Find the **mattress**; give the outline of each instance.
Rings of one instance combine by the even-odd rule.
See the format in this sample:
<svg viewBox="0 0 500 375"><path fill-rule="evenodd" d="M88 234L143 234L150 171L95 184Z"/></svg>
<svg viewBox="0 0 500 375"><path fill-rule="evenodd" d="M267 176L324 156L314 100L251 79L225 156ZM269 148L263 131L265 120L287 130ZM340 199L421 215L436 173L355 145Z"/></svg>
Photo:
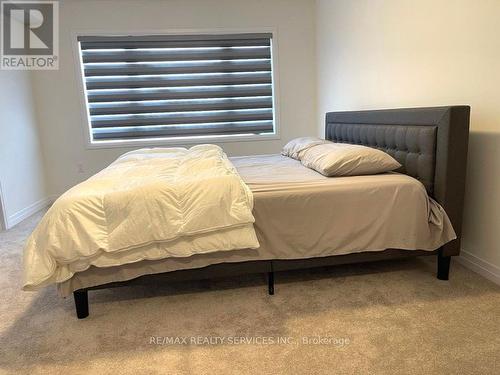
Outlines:
<svg viewBox="0 0 500 375"><path fill-rule="evenodd" d="M59 294L66 296L78 289L114 282L128 280L144 275L187 269L200 268L214 264L275 259L301 259L389 249L416 250L432 251L457 237L444 210L428 196L424 187L418 180L404 174L390 173L376 175L329 178L301 165L297 160L275 154L230 158L240 174L253 193L254 203L255 229L261 246L257 249L245 249L196 255L184 258L171 258L153 261L143 261L115 267L100 268L92 267L76 274L70 279L58 285Z"/></svg>

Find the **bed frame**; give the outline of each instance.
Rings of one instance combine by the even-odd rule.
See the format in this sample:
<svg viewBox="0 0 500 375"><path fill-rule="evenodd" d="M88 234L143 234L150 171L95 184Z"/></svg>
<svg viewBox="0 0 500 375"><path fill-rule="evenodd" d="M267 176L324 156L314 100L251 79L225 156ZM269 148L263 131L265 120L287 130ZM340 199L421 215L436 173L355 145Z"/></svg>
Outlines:
<svg viewBox="0 0 500 375"><path fill-rule="evenodd" d="M459 255L460 251L461 230L468 142L470 110L470 106L451 106L445 107L379 110L344 112L331 112L326 114L325 138L336 142L353 143L381 149L396 158L402 165L399 172L409 175L421 181L429 194L446 210L457 235L457 239L434 251L410 251L391 249L379 252L367 252L335 256L295 260L268 260L233 263L223 263L196 269L168 272L160 275L163 282L232 276L251 273L268 273L268 293L274 295L274 273L277 271L409 257L421 255L437 255L437 279L448 280L451 256ZM145 283L145 279L159 275L146 275L129 281L110 283L75 291L74 296L77 318L82 319L89 316L88 291L92 290Z"/></svg>

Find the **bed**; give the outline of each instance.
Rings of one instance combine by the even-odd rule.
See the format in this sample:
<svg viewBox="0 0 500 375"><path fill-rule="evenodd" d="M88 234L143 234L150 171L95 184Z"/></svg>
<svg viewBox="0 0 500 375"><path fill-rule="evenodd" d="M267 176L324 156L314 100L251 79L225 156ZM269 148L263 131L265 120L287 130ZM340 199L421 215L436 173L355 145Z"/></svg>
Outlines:
<svg viewBox="0 0 500 375"><path fill-rule="evenodd" d="M254 202L255 230L260 244L258 248L246 249L153 260L144 260L113 267L91 267L58 284L59 293L64 296L74 295L77 315L80 319L88 316L88 290L142 283L153 275L165 281L174 280L200 279L249 273L267 273L269 294L274 294L274 271L423 255L436 255L438 260L438 279L448 280L451 255L459 255L470 107L464 106L446 107L326 113L325 138L337 142L363 145L383 150L395 158L402 166L397 172L374 175L328 178L302 165L298 161L281 155L263 155L231 158L232 163L252 192Z"/></svg>

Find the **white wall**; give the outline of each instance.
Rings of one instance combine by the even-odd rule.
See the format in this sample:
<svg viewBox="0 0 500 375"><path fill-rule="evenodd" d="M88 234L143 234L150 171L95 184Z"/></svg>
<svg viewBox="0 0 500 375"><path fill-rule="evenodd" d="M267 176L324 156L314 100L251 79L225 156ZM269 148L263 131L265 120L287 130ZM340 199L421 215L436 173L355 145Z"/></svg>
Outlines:
<svg viewBox="0 0 500 375"><path fill-rule="evenodd" d="M277 27L280 88L281 139L272 141L228 143L222 145L230 155L275 152L290 138L315 132L323 134L322 124L325 111L338 110L465 104L472 105L472 115L463 240L464 253L497 273L500 268L500 255L497 234L500 230L500 104L500 75L498 70L500 58L500 0L436 0L284 0L135 0L65 0L60 2L60 70L35 72L33 81L40 132L47 169L46 176L49 194L58 194L104 167L127 149L89 150L85 148L85 120L82 116L71 34L75 30L99 30L103 31L228 28ZM12 213L43 197L40 155L29 94L29 81L25 73L1 72L0 115L2 127L0 171L8 211ZM5 124L21 124L19 129L5 128ZM78 173L78 163L83 165L84 173ZM15 164L10 162L11 155L16 155Z"/></svg>
<svg viewBox="0 0 500 375"><path fill-rule="evenodd" d="M317 0L317 52L318 112L323 115L326 111L379 108L468 104L472 107L471 127L463 236L463 253L481 266L494 273L500 270L500 114L500 0L418 0Z"/></svg>
<svg viewBox="0 0 500 375"><path fill-rule="evenodd" d="M172 0L157 1L151 0L69 1L60 1L60 58L58 71L36 72L34 82L45 155L49 166L47 170L48 186L52 194L59 194L107 165L127 149L89 150L85 148L86 141L84 130L86 123L81 113L80 98L75 70L75 61L72 48L72 31L77 30L105 30L109 31L144 30L228 28L233 29L244 28L273 27L277 28L279 71L279 88L281 139L272 141L242 142L221 144L229 155L235 155L278 152L283 144L293 137L310 134L316 123L315 80L315 7L314 0ZM78 173L77 163L82 163L85 171L82 175Z"/></svg>
<svg viewBox="0 0 500 375"><path fill-rule="evenodd" d="M16 224L48 203L45 188L42 154L34 110L30 73L25 71L8 71L0 70L0 181L5 211L4 215L10 227Z"/></svg>

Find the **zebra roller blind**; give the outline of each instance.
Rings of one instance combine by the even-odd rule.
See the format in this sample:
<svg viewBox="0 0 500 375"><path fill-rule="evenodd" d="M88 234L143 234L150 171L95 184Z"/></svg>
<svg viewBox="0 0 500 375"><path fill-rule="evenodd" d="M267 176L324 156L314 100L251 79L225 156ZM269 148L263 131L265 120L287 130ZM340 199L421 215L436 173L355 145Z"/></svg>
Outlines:
<svg viewBox="0 0 500 375"><path fill-rule="evenodd" d="M112 36L78 36L86 91L86 98L90 122L92 141L216 135L274 133L272 58L272 34L260 34Z"/></svg>

